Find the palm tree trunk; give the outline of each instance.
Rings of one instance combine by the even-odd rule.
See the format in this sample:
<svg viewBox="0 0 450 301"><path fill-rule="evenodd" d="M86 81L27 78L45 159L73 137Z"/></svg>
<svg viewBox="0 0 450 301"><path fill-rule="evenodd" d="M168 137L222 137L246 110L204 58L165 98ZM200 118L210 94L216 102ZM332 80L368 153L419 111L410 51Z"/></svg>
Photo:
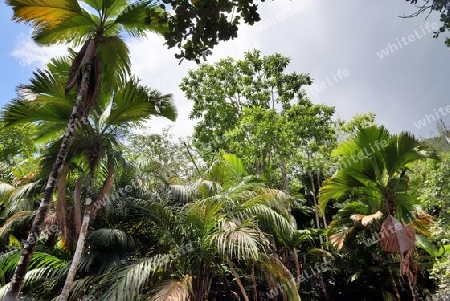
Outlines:
<svg viewBox="0 0 450 301"><path fill-rule="evenodd" d="M297 254L297 250L294 246L293 251L293 253L294 261L296 269L296 282L297 290L300 290L301 282L301 266L299 261L298 252Z"/></svg>
<svg viewBox="0 0 450 301"><path fill-rule="evenodd" d="M253 263L252 268L252 278L253 294L253 300L256 301L258 300L258 297L257 284L255 272L255 267Z"/></svg>
<svg viewBox="0 0 450 301"><path fill-rule="evenodd" d="M192 296L191 300L194 301L207 301L208 299L212 281L211 273L208 266L204 266L203 268L199 270L198 274L192 278Z"/></svg>
<svg viewBox="0 0 450 301"><path fill-rule="evenodd" d="M249 301L249 298L241 281L240 280L239 276L231 260L227 258L227 262L230 267L230 268L240 289L241 293L243 296L245 301Z"/></svg>
<svg viewBox="0 0 450 301"><path fill-rule="evenodd" d="M318 208L318 204L316 196L316 192L315 185L312 172L310 171L309 173L309 177L311 185L311 190L310 192L312 195L313 200L314 204L315 218L317 229L321 229L319 214ZM319 238L321 249L324 249L323 244L323 239L321 235L319 235Z"/></svg>
<svg viewBox="0 0 450 301"><path fill-rule="evenodd" d="M87 232L90 221L90 212L85 212L83 219L81 228L80 233L78 237L76 250L69 270L66 279L63 289L60 295L57 300L60 301L66 301L68 298L77 270L81 258L85 243L86 237Z"/></svg>
<svg viewBox="0 0 450 301"><path fill-rule="evenodd" d="M278 253L278 249L274 238L272 236L270 239L271 247L272 245L273 256L275 259L281 263L281 261ZM287 299L287 295L285 291L286 290L281 290L281 293L283 301L286 301ZM283 263L282 265L284 266Z"/></svg>
<svg viewBox="0 0 450 301"><path fill-rule="evenodd" d="M53 195L58 177L61 169L64 163L69 149L72 143L75 130L76 130L76 124L83 101L86 97L89 86L91 72L91 68L90 64L86 64L81 85L77 97L76 102L74 106L62 141L61 146L47 181L43 198L41 202L35 218L34 218L30 232L22 250L20 259L17 266L8 289L8 292L6 296L6 301L12 301L17 300L22 287L24 278L38 240L43 222L44 222L45 216L48 210L50 201Z"/></svg>
<svg viewBox="0 0 450 301"><path fill-rule="evenodd" d="M309 175L311 185L313 200L314 201L315 215L317 227L318 229L322 228L320 226L319 214L318 209L318 201L316 195L316 189L315 185L314 176L312 172L310 170ZM319 276L320 283L322 287L322 290L325 300L329 300L328 295L327 288L325 282L322 275ZM322 250L324 250L324 244L323 239L321 235L319 235L320 245Z"/></svg>
<svg viewBox="0 0 450 301"><path fill-rule="evenodd" d="M57 300L60 301L65 301L68 299L70 291L72 287L73 283L81 258L85 244L88 227L91 219L95 218L97 211L106 203L102 200L110 193L112 187L114 176L114 165L110 165L107 178L106 178L101 191L96 202L95 202L86 208L84 213L83 220L79 236L77 241L77 245L75 253L73 257L71 265L62 291Z"/></svg>
<svg viewBox="0 0 450 301"><path fill-rule="evenodd" d="M70 242L70 250L71 254L73 254L76 248L76 244L73 242L78 240L78 236L79 236L82 223L81 208L81 196L82 182L83 182L82 178L79 178L76 183L75 186L74 192L73 209L73 222L71 226L72 226L72 238Z"/></svg>
<svg viewBox="0 0 450 301"><path fill-rule="evenodd" d="M63 237L66 244L70 241L69 237L67 221L66 215L67 209L66 193L67 183L67 176L69 169L69 164L66 162L61 169L56 189L57 189L57 193L56 216L56 222L58 227L61 232ZM52 233L52 235L56 235L56 233Z"/></svg>

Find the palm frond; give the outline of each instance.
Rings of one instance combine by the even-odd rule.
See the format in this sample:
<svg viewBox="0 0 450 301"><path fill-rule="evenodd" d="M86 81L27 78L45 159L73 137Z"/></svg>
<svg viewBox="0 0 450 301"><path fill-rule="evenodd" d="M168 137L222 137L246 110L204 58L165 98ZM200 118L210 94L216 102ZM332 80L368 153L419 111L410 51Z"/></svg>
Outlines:
<svg viewBox="0 0 450 301"><path fill-rule="evenodd" d="M192 276L186 276L180 280L167 280L160 283L153 291L154 295L150 297L147 301L185 301L189 300L189 295L192 290Z"/></svg>
<svg viewBox="0 0 450 301"><path fill-rule="evenodd" d="M44 26L48 28L52 28L64 21L75 17L81 14L82 9L79 5L77 0L6 0L6 4L12 7L14 12L13 19L18 22L32 23L33 26Z"/></svg>
<svg viewBox="0 0 450 301"><path fill-rule="evenodd" d="M176 111L173 105L171 95L164 95L159 92L140 85L136 81L132 79L121 89L115 94L112 106L112 110L107 122L110 125L116 125L141 121L152 116L152 115L165 117L171 120L175 120L176 116Z"/></svg>
<svg viewBox="0 0 450 301"><path fill-rule="evenodd" d="M265 238L263 233L256 227L253 220L247 220L241 223L227 220L222 220L220 224L219 232L211 236L211 247L213 247L222 258L228 258L240 260L255 260L259 258L261 252L269 245L269 241Z"/></svg>
<svg viewBox="0 0 450 301"><path fill-rule="evenodd" d="M56 269L52 267L44 267L40 268L37 268L32 270L28 272L27 273L24 280L24 289L35 287L39 287L43 282L49 279L56 277L60 271L60 269Z"/></svg>
<svg viewBox="0 0 450 301"><path fill-rule="evenodd" d="M159 255L149 258L147 258L120 268L117 270L103 276L98 285L92 292L93 294L100 293L99 300L102 301L128 301L135 300L140 295L140 291L154 273L166 270L171 263L172 258L165 255Z"/></svg>
<svg viewBox="0 0 450 301"><path fill-rule="evenodd" d="M207 179L218 183L225 189L232 187L237 183L241 182L242 180L247 174L243 166L243 162L239 157L234 154L224 154L223 156L214 162L208 172L206 177Z"/></svg>
<svg viewBox="0 0 450 301"><path fill-rule="evenodd" d="M9 193L15 189L15 187L7 183L4 183L0 182L0 199L2 198Z"/></svg>
<svg viewBox="0 0 450 301"><path fill-rule="evenodd" d="M188 202L193 200L196 196L199 196L199 193L197 189L190 185L170 185L169 188L169 199L172 201L182 204L188 203Z"/></svg>
<svg viewBox="0 0 450 301"><path fill-rule="evenodd" d="M144 36L149 32L153 32L159 34L163 34L168 32L167 16L165 10L159 6L157 1L151 0L142 0L131 4L122 10L115 20L115 24L119 24L132 36Z"/></svg>
<svg viewBox="0 0 450 301"><path fill-rule="evenodd" d="M107 37L103 37L96 54L100 57L100 59L102 66L102 90L107 94L116 89L125 85L131 72L131 64L129 54L129 50L124 41L118 36L111 36ZM107 100L109 105L110 96Z"/></svg>
<svg viewBox="0 0 450 301"><path fill-rule="evenodd" d="M41 45L51 45L60 43L64 43L66 44L71 43L75 46L81 45L95 34L97 28L96 24L89 14L83 10L82 12L70 18L65 20L50 28L46 26L38 26L33 32L32 37L35 42Z"/></svg>
<svg viewBox="0 0 450 301"><path fill-rule="evenodd" d="M135 244L134 240L130 235L123 231L116 229L106 229L102 228L94 231L89 234L87 241L90 246L95 250L104 250L108 249L112 251L117 251L120 253L124 252L129 251L135 248Z"/></svg>
<svg viewBox="0 0 450 301"><path fill-rule="evenodd" d="M63 268L68 263L54 256L50 255L46 253L39 252L35 252L31 260L28 270L30 272L35 269L50 268L54 269L58 269ZM7 278L10 278L14 272L17 264L21 255L19 251L14 252L10 252L5 255L0 257L0 270L2 270Z"/></svg>
<svg viewBox="0 0 450 301"><path fill-rule="evenodd" d="M119 15L117 14L125 8L126 8L127 1L125 0L92 0L84 0L84 2L94 9L99 13L103 13L105 16L105 18L109 18Z"/></svg>
<svg viewBox="0 0 450 301"><path fill-rule="evenodd" d="M0 227L0 240L2 241L6 239L10 233L15 231L15 229L29 227L36 213L35 211L20 211L12 216L6 220L2 227Z"/></svg>
<svg viewBox="0 0 450 301"><path fill-rule="evenodd" d="M289 240L292 236L295 229L289 220L283 215L279 213L275 210L267 206L260 204L259 204L246 208L237 214L247 218L255 218L258 222L259 227L264 231L272 234L285 241Z"/></svg>
<svg viewBox="0 0 450 301"><path fill-rule="evenodd" d="M416 161L422 157L415 149L420 146L420 142L410 133L406 132L403 132L397 135L393 135L386 149L385 153L386 168L390 176L399 171L406 166L407 166L412 162Z"/></svg>
<svg viewBox="0 0 450 301"><path fill-rule="evenodd" d="M76 279L73 283L72 288L70 294L70 300L72 301L83 300L83 298L92 294L92 288L94 288L98 284L102 277L98 276L86 276L80 279Z"/></svg>
<svg viewBox="0 0 450 301"><path fill-rule="evenodd" d="M253 198L247 201L243 206L246 207L250 207L255 204L260 204L265 205L276 210L280 214L286 218L290 218L290 214L292 207L293 209L295 199L291 196L287 195L287 194L280 190L260 187L260 188L255 189L257 195Z"/></svg>
<svg viewBox="0 0 450 301"><path fill-rule="evenodd" d="M434 220L433 216L430 215L421 210L416 210L414 213L414 218L411 224L416 231L427 237L429 237L432 235L432 231L436 224L435 220Z"/></svg>
<svg viewBox="0 0 450 301"><path fill-rule="evenodd" d="M356 222L360 222L363 226L366 226L373 222L375 220L381 219L380 218L384 215L380 212L382 211L377 211L376 213L368 215L358 214L354 214L350 216L350 219Z"/></svg>
<svg viewBox="0 0 450 301"><path fill-rule="evenodd" d="M319 209L322 214L324 213L327 205L330 200L334 199L338 199L342 197L347 193L353 188L365 187L364 183L353 177L349 175L343 173L330 179L325 180L322 186L319 191Z"/></svg>
<svg viewBox="0 0 450 301"><path fill-rule="evenodd" d="M414 247L415 243L415 233L413 228L409 225L405 225L401 223L390 214L384 221L381 227L380 232L380 243L383 250L387 252L402 254L408 251Z"/></svg>
<svg viewBox="0 0 450 301"><path fill-rule="evenodd" d="M340 227L335 233L329 236L329 240L331 244L339 250L343 249L344 243L348 235L353 231L353 227L350 228L346 227Z"/></svg>
<svg viewBox="0 0 450 301"><path fill-rule="evenodd" d="M261 262L264 269L268 271L272 278L278 283L276 295L282 292L278 292L278 288L281 288L287 294L288 300L297 301L301 301L294 278L290 271L285 267L281 261L273 257L269 258L264 258Z"/></svg>
<svg viewBox="0 0 450 301"><path fill-rule="evenodd" d="M63 120L68 120L70 113L70 106L69 106L63 102L53 103L43 103L49 100L48 96L43 96L31 101L26 101L18 99L15 99L10 103L4 107L2 114L6 125L13 125L21 123L25 123L41 121L60 122Z"/></svg>

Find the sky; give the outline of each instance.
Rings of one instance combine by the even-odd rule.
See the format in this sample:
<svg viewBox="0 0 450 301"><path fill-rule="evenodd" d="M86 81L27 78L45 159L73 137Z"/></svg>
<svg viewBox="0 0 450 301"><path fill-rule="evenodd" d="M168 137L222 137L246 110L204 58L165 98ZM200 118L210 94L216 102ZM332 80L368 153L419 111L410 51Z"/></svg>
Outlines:
<svg viewBox="0 0 450 301"><path fill-rule="evenodd" d="M440 118L450 123L449 75L450 67L450 49L444 45L445 34L436 40L431 32L440 24L437 15L431 15L426 21L424 16L406 19L398 17L413 12L415 8L403 0L379 0L375 1L347 0L334 1L316 0L275 0L261 3L259 9L262 21L253 26L242 25L235 40L223 42L213 49L213 54L206 63L211 63L230 56L240 60L246 51L258 49L265 55L279 53L292 59L287 72L310 73L314 81L313 86L306 89L313 103L323 103L335 106L337 116L348 120L357 113L375 112L377 123L385 126L393 133L409 131L420 137L428 137L436 133L436 120ZM184 96L178 86L189 70L196 67L195 63L185 61L180 64L174 56L175 50L167 50L161 37L151 35L146 38L131 38L127 40L131 55L133 73L141 78L143 83L164 92L173 94L179 115L175 124L159 118L152 120L144 131L160 132L163 127L171 126L176 137L191 136L195 121L189 120L188 115L192 105ZM15 88L18 84L26 83L34 70L43 67L51 57L66 53L66 46L62 45L46 48L36 46L31 39L31 27L11 21L12 10L0 1L0 26L3 30L3 40L0 46L0 66L3 73L0 83L0 107L15 97Z"/></svg>

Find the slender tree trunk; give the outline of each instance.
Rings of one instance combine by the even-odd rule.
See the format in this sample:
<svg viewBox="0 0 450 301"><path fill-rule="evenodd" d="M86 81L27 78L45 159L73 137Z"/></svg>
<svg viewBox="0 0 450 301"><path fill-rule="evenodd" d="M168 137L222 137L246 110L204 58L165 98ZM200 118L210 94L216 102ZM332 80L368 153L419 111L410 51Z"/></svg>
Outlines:
<svg viewBox="0 0 450 301"><path fill-rule="evenodd" d="M76 244L73 242L77 241L79 236L82 223L81 206L81 194L83 178L79 178L76 183L75 186L74 192L73 209L73 213L72 234L72 238L70 248L71 253L73 253L76 249Z"/></svg>
<svg viewBox="0 0 450 301"><path fill-rule="evenodd" d="M209 294L212 282L212 278L211 277L210 272L207 267L204 267L202 272L201 270L194 278L193 276L192 285L192 300L195 301L207 301L208 299Z"/></svg>
<svg viewBox="0 0 450 301"><path fill-rule="evenodd" d="M283 190L288 194L290 193L289 186L289 179L287 173L286 167L286 163L284 159L281 159L281 171L283 186Z"/></svg>
<svg viewBox="0 0 450 301"><path fill-rule="evenodd" d="M301 282L301 267L298 256L297 250L294 246L293 251L293 253L294 261L296 269L296 282L297 290L300 290Z"/></svg>
<svg viewBox="0 0 450 301"><path fill-rule="evenodd" d="M66 215L67 213L66 186L67 188L67 175L69 171L69 164L66 162L61 169L61 173L57 182L57 192L56 215L56 223L63 237L66 244L69 243L70 245L70 241ZM56 235L56 232L51 234Z"/></svg>
<svg viewBox="0 0 450 301"><path fill-rule="evenodd" d="M47 181L44 193L44 197L41 201L40 206L33 221L31 229L26 242L23 247L19 261L9 286L7 295L6 296L6 301L13 301L18 299L25 275L30 262L41 231L41 227L44 221L51 199L53 195L59 174L73 140L73 136L76 129L76 121L79 116L79 112L82 106L82 102L86 97L89 85L91 70L90 64L86 64L81 85L77 97L76 102L74 106L62 141L61 146Z"/></svg>
<svg viewBox="0 0 450 301"><path fill-rule="evenodd" d="M278 250L275 240L272 236L270 239L270 241L272 246L273 254L274 258L281 263L282 263L282 262L279 257ZM282 297L283 301L287 301L287 295L285 290L281 290ZM283 264L281 265L285 266Z"/></svg>
<svg viewBox="0 0 450 301"><path fill-rule="evenodd" d="M311 191L314 203L314 207L316 224L317 228L319 229L321 228L320 223L318 208L318 202L317 202L315 186L314 180L312 172L309 172L309 176L311 185ZM321 249L323 249L323 239L321 235L319 235L319 237Z"/></svg>
<svg viewBox="0 0 450 301"><path fill-rule="evenodd" d="M401 300L400 294L398 289L396 283L391 267L389 257L388 260L388 271L391 279L391 283L396 296L396 299L399 301Z"/></svg>
<svg viewBox="0 0 450 301"><path fill-rule="evenodd" d="M258 297L257 284L255 272L255 267L253 263L252 266L252 277L253 293L253 300L256 301L258 300Z"/></svg>
<svg viewBox="0 0 450 301"><path fill-rule="evenodd" d="M315 212L315 216L318 230L319 228L320 230L320 223L318 209L318 204L316 196L316 189L315 185L314 176L312 172L309 173L310 183L311 181L312 194L314 202ZM323 275L320 275L319 278L322 288L322 290L325 300L329 300L328 295L327 288L325 282L323 278ZM319 237L321 248L323 250L324 250L323 239L321 235Z"/></svg>
<svg viewBox="0 0 450 301"><path fill-rule="evenodd" d="M77 270L83 251L85 243L86 237L87 232L90 221L90 212L85 212L83 219L81 228L80 233L78 237L76 250L69 270L66 279L65 284L61 293L57 300L60 301L66 301L68 298Z"/></svg>
<svg viewBox="0 0 450 301"><path fill-rule="evenodd" d="M245 301L249 301L249 298L241 281L240 280L239 276L231 260L227 258L228 265L229 265L233 275L235 278L236 282L238 285L240 289L241 293L243 296Z"/></svg>
<svg viewBox="0 0 450 301"><path fill-rule="evenodd" d="M77 242L77 247L74 255L72 261L63 289L57 300L60 301L65 301L68 299L70 291L72 287L73 283L81 258L85 244L88 227L91 219L95 218L97 211L101 209L105 204L104 200L105 196L109 194L112 187L114 176L114 165L110 165L107 178L104 183L101 191L96 201L85 209L83 220L79 236Z"/></svg>

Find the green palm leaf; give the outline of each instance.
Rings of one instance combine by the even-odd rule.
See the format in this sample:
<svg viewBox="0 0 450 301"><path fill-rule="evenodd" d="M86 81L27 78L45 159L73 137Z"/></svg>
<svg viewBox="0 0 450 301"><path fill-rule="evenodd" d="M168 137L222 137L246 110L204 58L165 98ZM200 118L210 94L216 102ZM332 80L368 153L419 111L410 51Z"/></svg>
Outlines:
<svg viewBox="0 0 450 301"><path fill-rule="evenodd" d="M15 214L6 220L5 222L0 229L0 241L5 241L11 232L18 228L23 228L31 224L31 222L35 215L35 211L20 211Z"/></svg>
<svg viewBox="0 0 450 301"><path fill-rule="evenodd" d="M96 24L89 14L83 10L80 14L61 22L57 25L51 28L49 28L42 26L37 27L33 32L32 37L35 42L41 45L49 45L62 43L66 44L71 43L75 46L81 45L95 34L98 24Z"/></svg>
<svg viewBox="0 0 450 301"><path fill-rule="evenodd" d="M26 123L40 121L60 122L63 120L68 120L70 113L69 106L64 102L56 102L45 103L45 98L39 98L34 101L30 101L15 99L12 102L5 106L2 113L4 121L6 125L13 125L21 123Z"/></svg>
<svg viewBox="0 0 450 301"><path fill-rule="evenodd" d="M117 36L102 37L102 43L98 46L97 55L101 58L103 82L102 83L102 89L107 92L106 94L127 82L128 77L131 72L131 64L129 54L129 50L124 41Z"/></svg>
<svg viewBox="0 0 450 301"><path fill-rule="evenodd" d="M13 19L19 22L31 23L35 26L44 26L48 28L52 28L64 21L80 15L82 11L81 7L79 5L77 0L6 0L6 4L12 7L14 12Z"/></svg>
<svg viewBox="0 0 450 301"><path fill-rule="evenodd" d="M164 9L159 6L157 1L151 0L146 1L138 1L135 3L131 4L120 13L115 20L115 24L119 24L123 26L124 30L128 32L132 36L145 36L149 31L161 34L168 32L168 27L166 13Z"/></svg>
<svg viewBox="0 0 450 301"><path fill-rule="evenodd" d="M96 250L111 250L121 252L128 251L134 249L135 245L134 239L129 235L125 232L117 229L99 229L92 232L88 237L87 241L91 247Z"/></svg>
<svg viewBox="0 0 450 301"><path fill-rule="evenodd" d="M169 257L166 255L158 255L153 257L144 259L120 268L117 270L103 276L97 288L92 291L95 295L97 291L101 293L100 301L123 301L134 300L139 296L141 288L145 285L151 276L156 272L166 270L171 263L174 257Z"/></svg>
<svg viewBox="0 0 450 301"><path fill-rule="evenodd" d="M338 199L342 197L349 192L352 188L366 187L363 183L351 176L342 173L340 176L325 180L322 186L319 191L319 209L321 213L324 213L327 205L330 200L334 199Z"/></svg>
<svg viewBox="0 0 450 301"><path fill-rule="evenodd" d="M140 85L134 80L130 80L127 84L114 95L111 113L107 120L107 124L111 125L115 125L138 122L153 115L157 115L165 117L173 121L176 117L176 111L173 105L171 95L164 95L159 92Z"/></svg>
<svg viewBox="0 0 450 301"><path fill-rule="evenodd" d="M105 18L108 18L116 16L125 8L127 4L127 0L83 0L83 2L84 2L90 6L98 12L101 13L103 12L105 14Z"/></svg>
<svg viewBox="0 0 450 301"><path fill-rule="evenodd" d="M211 247L216 249L218 254L223 258L228 258L240 260L255 260L259 257L261 252L269 245L269 241L264 236L262 232L258 230L253 220L249 219L240 223L235 221L222 220L219 226L220 231L217 233L212 235L211 240Z"/></svg>

